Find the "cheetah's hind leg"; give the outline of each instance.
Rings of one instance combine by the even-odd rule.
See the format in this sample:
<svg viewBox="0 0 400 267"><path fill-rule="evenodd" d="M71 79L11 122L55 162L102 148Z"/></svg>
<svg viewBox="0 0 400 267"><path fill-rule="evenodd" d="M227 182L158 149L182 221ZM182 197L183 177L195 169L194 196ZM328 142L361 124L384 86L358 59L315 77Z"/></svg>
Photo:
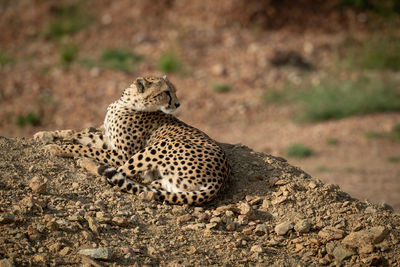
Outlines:
<svg viewBox="0 0 400 267"><path fill-rule="evenodd" d="M121 191L125 192L129 192L135 194L139 194L143 192L153 192L146 197L150 199L155 199L157 194L159 193L157 189L157 185L153 185L153 181L151 189L137 181L126 178L122 173L119 173L115 167L106 166L98 163L88 158L82 158L78 160L78 164L92 174L96 175L100 175L101 177L105 178L108 183L113 186L118 186ZM131 177L134 179L136 177Z"/></svg>

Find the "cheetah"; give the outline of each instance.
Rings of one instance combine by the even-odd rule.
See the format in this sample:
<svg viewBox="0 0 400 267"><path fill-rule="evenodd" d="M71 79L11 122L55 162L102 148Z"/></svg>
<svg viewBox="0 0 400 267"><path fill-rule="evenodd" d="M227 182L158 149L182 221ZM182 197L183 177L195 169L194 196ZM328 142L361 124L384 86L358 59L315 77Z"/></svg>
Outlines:
<svg viewBox="0 0 400 267"><path fill-rule="evenodd" d="M138 77L128 88L123 91L122 96L108 107L104 123L104 133L88 132L73 133L73 144L50 145L47 149L53 156L74 157L83 157L91 159L95 164L95 172L106 178L107 182L114 186L118 186L122 191L135 194L143 192L151 192L156 200L172 204L200 205L214 199L218 193L224 188L229 178L231 170L224 152L216 142L203 132L181 121L173 115L180 105L176 95L176 87L165 77L152 77Z"/></svg>

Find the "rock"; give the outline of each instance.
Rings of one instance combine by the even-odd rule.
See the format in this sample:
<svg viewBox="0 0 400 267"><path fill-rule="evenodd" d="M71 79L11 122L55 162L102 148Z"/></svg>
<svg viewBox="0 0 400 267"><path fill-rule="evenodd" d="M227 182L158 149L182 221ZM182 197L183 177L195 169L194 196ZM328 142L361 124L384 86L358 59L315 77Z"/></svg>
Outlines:
<svg viewBox="0 0 400 267"><path fill-rule="evenodd" d="M337 245L338 245L338 241L333 241L326 243L325 247L327 254L332 255L333 255L333 252Z"/></svg>
<svg viewBox="0 0 400 267"><path fill-rule="evenodd" d="M302 244L297 243L295 246L295 252L298 252L302 250L303 248L304 250L304 245Z"/></svg>
<svg viewBox="0 0 400 267"><path fill-rule="evenodd" d="M248 224L248 219L249 219L247 215L239 215L237 219L237 222L242 225L244 225Z"/></svg>
<svg viewBox="0 0 400 267"><path fill-rule="evenodd" d="M250 215L252 211L252 209L250 205L244 202L240 202L242 203L239 203L237 207L238 207L240 214L245 215Z"/></svg>
<svg viewBox="0 0 400 267"><path fill-rule="evenodd" d="M255 229L254 231L256 235L261 236L267 234L268 234L268 230L265 224L258 224Z"/></svg>
<svg viewBox="0 0 400 267"><path fill-rule="evenodd" d="M291 222L287 221L282 223L281 223L275 226L275 232L279 235L285 235L289 230L293 228L293 226Z"/></svg>
<svg viewBox="0 0 400 267"><path fill-rule="evenodd" d="M254 230L254 226L251 226L244 228L242 231L243 234L248 235L252 235Z"/></svg>
<svg viewBox="0 0 400 267"><path fill-rule="evenodd" d="M234 215L233 211L229 210L228 209L225 213L226 216L229 217L233 217Z"/></svg>
<svg viewBox="0 0 400 267"><path fill-rule="evenodd" d="M83 230L82 235L84 239L84 240L88 241L92 241L93 239L93 234L89 232L85 231L84 232Z"/></svg>
<svg viewBox="0 0 400 267"><path fill-rule="evenodd" d="M327 226L321 230L320 231L318 234L319 237L324 239L328 241L333 240L341 239L343 237L344 231L331 226Z"/></svg>
<svg viewBox="0 0 400 267"><path fill-rule="evenodd" d="M218 224L214 222L215 223L209 223L205 225L206 229L210 229L208 230L215 229L216 228Z"/></svg>
<svg viewBox="0 0 400 267"><path fill-rule="evenodd" d="M373 255L369 257L361 259L362 263L366 264L364 265L367 266L386 266L385 261L385 260L382 256L378 255Z"/></svg>
<svg viewBox="0 0 400 267"><path fill-rule="evenodd" d="M13 214L4 214L0 215L0 224L6 224L13 223L15 220L15 215Z"/></svg>
<svg viewBox="0 0 400 267"><path fill-rule="evenodd" d="M212 66L211 71L214 75L219 76L227 74L225 73L227 72L225 67L221 64L216 64Z"/></svg>
<svg viewBox="0 0 400 267"><path fill-rule="evenodd" d="M311 189L315 189L317 186L318 185L314 182L316 181L311 181L308 185Z"/></svg>
<svg viewBox="0 0 400 267"><path fill-rule="evenodd" d="M45 193L47 190L47 179L42 177L36 176L34 176L31 180L29 186L31 188L34 193L41 194Z"/></svg>
<svg viewBox="0 0 400 267"><path fill-rule="evenodd" d="M262 203L263 199L261 197L250 195L246 195L246 197L245 198L247 202L251 205L257 205L261 203Z"/></svg>
<svg viewBox="0 0 400 267"><path fill-rule="evenodd" d="M1 259L0 262L0 267L13 267L15 266L13 260L9 258L3 258L5 259Z"/></svg>
<svg viewBox="0 0 400 267"><path fill-rule="evenodd" d="M87 256L83 256L82 254L82 267L102 267L106 266L104 265L103 264L96 261ZM136 266L135 264L134 266Z"/></svg>
<svg viewBox="0 0 400 267"><path fill-rule="evenodd" d="M368 244L376 244L384 240L386 236L387 236L389 232L386 228L382 226L377 226L379 227L373 227L369 229L363 230L357 232L353 232L346 236L342 241L342 243L347 244L354 247L358 247L367 243Z"/></svg>
<svg viewBox="0 0 400 267"><path fill-rule="evenodd" d="M210 216L208 214L204 213L200 213L199 215L198 213L197 219L198 217L199 221L204 222L208 222L210 218Z"/></svg>
<svg viewBox="0 0 400 267"><path fill-rule="evenodd" d="M280 196L271 201L272 206L273 205L276 205L282 203L287 200L287 196Z"/></svg>
<svg viewBox="0 0 400 267"><path fill-rule="evenodd" d="M88 249L83 249L78 251L78 254L91 257L91 258L96 259L108 260L111 259L113 254L112 253L111 249L107 247L102 247L98 248Z"/></svg>
<svg viewBox="0 0 400 267"><path fill-rule="evenodd" d="M111 217L110 217L103 212L99 212L101 211L97 212L96 213L96 220L100 223L102 224L109 223L112 221ZM119 220L117 219L115 222L115 224L117 224ZM115 217L112 219L116 218L118 217ZM121 218L120 216L119 218ZM121 223L120 221L119 223Z"/></svg>
<svg viewBox="0 0 400 267"><path fill-rule="evenodd" d="M368 207L364 210L365 213L372 214L376 213L378 211L376 209L370 206Z"/></svg>
<svg viewBox="0 0 400 267"><path fill-rule="evenodd" d="M188 249L188 253L190 254L194 254L198 251L197 250L194 246L190 246Z"/></svg>
<svg viewBox="0 0 400 267"><path fill-rule="evenodd" d="M62 256L66 256L71 250L71 248L69 247L64 247L64 248L60 250L59 254Z"/></svg>
<svg viewBox="0 0 400 267"><path fill-rule="evenodd" d="M129 223L126 218L117 216L118 217L114 217L112 220L112 222L116 225L123 227L128 225Z"/></svg>
<svg viewBox="0 0 400 267"><path fill-rule="evenodd" d="M157 249L151 246L148 246L147 249L147 253L151 256L152 256L156 255L157 251Z"/></svg>
<svg viewBox="0 0 400 267"><path fill-rule="evenodd" d="M276 186L282 186L287 184L288 183L284 180L278 180L273 184Z"/></svg>
<svg viewBox="0 0 400 267"><path fill-rule="evenodd" d="M312 225L311 224L308 219L304 219L304 220L299 221L295 224L294 228L296 232L303 233L308 233L310 230Z"/></svg>
<svg viewBox="0 0 400 267"><path fill-rule="evenodd" d="M182 223L190 221L192 218L193 217L189 214L186 214L182 215L177 218L177 221L178 223Z"/></svg>
<svg viewBox="0 0 400 267"><path fill-rule="evenodd" d="M342 245L338 245L333 251L333 256L334 256L336 261L341 262L346 259L350 257L355 254L354 250L348 247Z"/></svg>
<svg viewBox="0 0 400 267"><path fill-rule="evenodd" d="M378 244L375 245L376 248L383 252L388 251L391 249L391 245L389 243L387 239L383 241Z"/></svg>
<svg viewBox="0 0 400 267"><path fill-rule="evenodd" d="M80 188L79 183L75 182L72 183L72 188L75 190L79 188L79 186Z"/></svg>
<svg viewBox="0 0 400 267"><path fill-rule="evenodd" d="M92 231L93 232L98 234L99 233L101 228L99 224L96 219L95 219L92 217L89 216L85 219L88 221L89 227Z"/></svg>
<svg viewBox="0 0 400 267"><path fill-rule="evenodd" d="M32 196L26 196L26 197L19 201L18 204L21 206L27 207L29 208L36 207L40 209L43 209L46 205L47 204L43 201L37 199Z"/></svg>
<svg viewBox="0 0 400 267"><path fill-rule="evenodd" d="M198 224L189 224L184 226L183 225L182 230L198 230L199 228Z"/></svg>
<svg viewBox="0 0 400 267"><path fill-rule="evenodd" d="M222 220L220 217L214 217L210 219L210 223L214 223L219 224L223 221Z"/></svg>
<svg viewBox="0 0 400 267"><path fill-rule="evenodd" d="M229 231L234 231L236 228L236 224L230 220L229 219L226 223L226 230Z"/></svg>
<svg viewBox="0 0 400 267"><path fill-rule="evenodd" d="M38 254L33 257L33 261L35 262L39 262L46 263L48 258L48 255L44 253L40 253L42 254Z"/></svg>
<svg viewBox="0 0 400 267"><path fill-rule="evenodd" d="M41 234L36 229L31 226L27 229L28 231L26 233L30 241L36 241L40 239L41 238Z"/></svg>
<svg viewBox="0 0 400 267"><path fill-rule="evenodd" d="M49 246L49 250L54 253L55 252L56 252L60 251L63 245L61 242L57 242Z"/></svg>
<svg viewBox="0 0 400 267"><path fill-rule="evenodd" d="M84 219L78 214L74 214L68 217L67 218L68 221L72 221L73 222L77 221L82 222Z"/></svg>
<svg viewBox="0 0 400 267"><path fill-rule="evenodd" d="M253 245L250 250L252 252L262 253L264 250L262 246L258 245Z"/></svg>
<svg viewBox="0 0 400 267"><path fill-rule="evenodd" d="M360 248L359 246L358 252L361 254L369 254L373 252L374 250L374 246L371 244L366 244L362 245Z"/></svg>
<svg viewBox="0 0 400 267"><path fill-rule="evenodd" d="M47 228L51 231L57 231L60 227L60 225L55 221L51 221L46 224L46 228Z"/></svg>
<svg viewBox="0 0 400 267"><path fill-rule="evenodd" d="M122 252L127 255L130 255L131 256L135 254L135 252L132 247L127 246L122 248Z"/></svg>

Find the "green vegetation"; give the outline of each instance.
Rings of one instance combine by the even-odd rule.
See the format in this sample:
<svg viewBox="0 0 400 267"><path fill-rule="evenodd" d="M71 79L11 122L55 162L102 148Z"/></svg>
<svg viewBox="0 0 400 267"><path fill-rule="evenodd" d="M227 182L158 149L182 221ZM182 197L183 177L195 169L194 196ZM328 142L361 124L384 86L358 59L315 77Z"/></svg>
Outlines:
<svg viewBox="0 0 400 267"><path fill-rule="evenodd" d="M371 79L363 76L354 81L340 81L324 80L319 85L313 86L308 90L300 93L296 96L301 103L302 109L301 119L308 121L319 121L333 119L338 119L354 115L361 114L392 111L400 111L400 95L397 89L396 84L385 82L379 79Z"/></svg>
<svg viewBox="0 0 400 267"><path fill-rule="evenodd" d="M114 69L126 72L132 72L134 69L137 63L141 62L143 60L143 56L134 53L128 50L122 49L117 49L111 48L113 49L109 49L105 50L101 56L100 61L101 66L105 67L106 68Z"/></svg>
<svg viewBox="0 0 400 267"><path fill-rule="evenodd" d="M301 144L292 144L287 148L286 153L289 157L301 158L305 158L310 156L314 154L313 150Z"/></svg>
<svg viewBox="0 0 400 267"><path fill-rule="evenodd" d="M334 138L329 138L326 140L326 144L331 146L335 146L338 145L339 142L338 139Z"/></svg>
<svg viewBox="0 0 400 267"><path fill-rule="evenodd" d="M165 53L159 58L158 63L158 68L162 71L166 73L170 73L179 71L181 69L182 65L182 64L178 56L173 52L169 52Z"/></svg>
<svg viewBox="0 0 400 267"><path fill-rule="evenodd" d="M315 168L315 171L318 172L330 172L335 171L335 169L331 167L325 166L319 166Z"/></svg>
<svg viewBox="0 0 400 267"><path fill-rule="evenodd" d="M372 0L338 0L337 3L339 7L342 7L357 8L362 10L371 11L383 16L388 16L392 15L396 13L400 13L400 2L397 0L380 0L376 1Z"/></svg>
<svg viewBox="0 0 400 267"><path fill-rule="evenodd" d="M315 85L306 84L299 90L290 87L280 92L274 93L273 97L266 95L265 101L290 101L299 103L300 112L297 119L304 121L309 121L313 122L334 119L338 119L354 115L382 112L395 111L400 111L400 93L398 92L396 83L377 77L373 79L366 76L361 76L354 80L338 80L326 79Z"/></svg>
<svg viewBox="0 0 400 267"><path fill-rule="evenodd" d="M213 84L211 85L211 89L215 92L228 92L231 88L232 87L228 84L222 83L216 83L218 84Z"/></svg>
<svg viewBox="0 0 400 267"><path fill-rule="evenodd" d="M389 162L397 163L400 162L400 156L390 156L392 157L388 157L387 160Z"/></svg>
<svg viewBox="0 0 400 267"><path fill-rule="evenodd" d="M63 46L60 51L60 59L62 64L67 66L71 64L77 58L78 54L78 47L75 45L66 45L68 46Z"/></svg>
<svg viewBox="0 0 400 267"><path fill-rule="evenodd" d="M9 64L11 64L15 62L14 58L13 58L9 56L5 53L0 51L0 68Z"/></svg>
<svg viewBox="0 0 400 267"><path fill-rule="evenodd" d="M264 98L265 102L269 103L273 103L282 104L290 100L288 99L290 94L289 89L288 91L286 86L283 91L270 90L268 91L264 94Z"/></svg>
<svg viewBox="0 0 400 267"><path fill-rule="evenodd" d="M355 68L375 70L392 70L396 71L400 70L400 39L393 36L389 37L385 37L379 36L366 41L360 44L351 39L349 42L350 48L345 48L345 58L348 59L348 64L351 68Z"/></svg>
<svg viewBox="0 0 400 267"><path fill-rule="evenodd" d="M396 124L392 129L390 134L391 138L395 141L400 142L400 124Z"/></svg>
<svg viewBox="0 0 400 267"><path fill-rule="evenodd" d="M41 124L41 120L39 114L34 111L32 111L25 115L19 115L16 122L18 126L23 126L30 125L37 126Z"/></svg>
<svg viewBox="0 0 400 267"><path fill-rule="evenodd" d="M83 5L77 3L66 5L58 5L53 8L52 12L54 16L49 25L46 33L47 37L54 39L59 39L64 36L75 34L84 28L88 25L90 20L90 16L87 12Z"/></svg>
<svg viewBox="0 0 400 267"><path fill-rule="evenodd" d="M370 131L367 132L363 135L367 138L375 139L380 138L386 137L385 136L385 134L380 132Z"/></svg>
<svg viewBox="0 0 400 267"><path fill-rule="evenodd" d="M79 63L83 66L84 66L88 68L92 68L96 66L96 63L94 62L95 61L89 58L83 58L79 60Z"/></svg>
<svg viewBox="0 0 400 267"><path fill-rule="evenodd" d="M400 124L396 124L392 129L390 132L376 132L374 131L366 132L365 135L366 138L388 138L396 142L400 142Z"/></svg>

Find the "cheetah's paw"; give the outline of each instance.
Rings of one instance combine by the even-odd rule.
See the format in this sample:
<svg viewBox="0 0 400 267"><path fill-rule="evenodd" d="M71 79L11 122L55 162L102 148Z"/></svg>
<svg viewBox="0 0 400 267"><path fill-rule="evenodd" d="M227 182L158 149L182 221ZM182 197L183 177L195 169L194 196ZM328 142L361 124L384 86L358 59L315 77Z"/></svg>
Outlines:
<svg viewBox="0 0 400 267"><path fill-rule="evenodd" d="M96 162L88 158L79 158L77 162L79 166L86 170L90 173L96 175L98 175L98 171L97 171L99 166Z"/></svg>
<svg viewBox="0 0 400 267"><path fill-rule="evenodd" d="M65 151L59 146L54 144L49 144L51 145L46 145L44 148L44 150L52 156L70 157L74 156L70 154Z"/></svg>
<svg viewBox="0 0 400 267"><path fill-rule="evenodd" d="M51 145L46 145L44 148L44 150L52 156L58 156L60 154L60 150L61 150L59 146L54 144L49 144Z"/></svg>
<svg viewBox="0 0 400 267"><path fill-rule="evenodd" d="M40 131L36 133L35 132L34 137L33 135L34 140L48 144L54 141L55 137L53 133L54 132L48 131Z"/></svg>

